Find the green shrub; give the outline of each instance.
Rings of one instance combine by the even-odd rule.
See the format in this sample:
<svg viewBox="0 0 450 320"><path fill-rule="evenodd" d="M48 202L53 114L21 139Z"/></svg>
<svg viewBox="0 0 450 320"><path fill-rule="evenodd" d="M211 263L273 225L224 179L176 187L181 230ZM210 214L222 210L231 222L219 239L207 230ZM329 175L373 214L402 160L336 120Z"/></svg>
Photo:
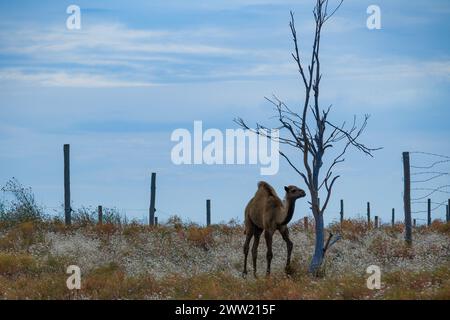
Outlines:
<svg viewBox="0 0 450 320"><path fill-rule="evenodd" d="M2 192L12 195L13 198L7 207L3 202L0 208L0 223L7 225L16 225L25 222L42 221L44 217L42 208L38 206L31 188L24 187L16 178L12 178L1 188Z"/></svg>

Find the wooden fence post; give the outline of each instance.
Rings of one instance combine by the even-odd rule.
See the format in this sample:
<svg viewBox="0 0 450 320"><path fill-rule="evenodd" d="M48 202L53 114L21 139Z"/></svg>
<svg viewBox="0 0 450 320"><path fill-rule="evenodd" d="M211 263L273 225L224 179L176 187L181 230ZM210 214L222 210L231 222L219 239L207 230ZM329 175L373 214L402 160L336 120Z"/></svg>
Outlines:
<svg viewBox="0 0 450 320"><path fill-rule="evenodd" d="M155 220L155 226L158 226L158 217L155 216L154 220L155 218L154 222Z"/></svg>
<svg viewBox="0 0 450 320"><path fill-rule="evenodd" d="M374 219L375 228L378 228L379 226L379 220L378 216L375 216Z"/></svg>
<svg viewBox="0 0 450 320"><path fill-rule="evenodd" d="M392 208L392 215L391 222L393 228L395 225L395 208Z"/></svg>
<svg viewBox="0 0 450 320"><path fill-rule="evenodd" d="M71 225L71 205L70 182L70 145L65 143L63 148L64 154L64 204L65 220L65 224L67 225Z"/></svg>
<svg viewBox="0 0 450 320"><path fill-rule="evenodd" d="M416 219L413 219L413 226L415 229L416 225Z"/></svg>
<svg viewBox="0 0 450 320"><path fill-rule="evenodd" d="M405 240L408 244L412 245L412 239L411 216L411 209L410 186L410 157L409 152L403 152L403 159L404 181L404 202L405 224Z"/></svg>
<svg viewBox="0 0 450 320"><path fill-rule="evenodd" d="M342 225L344 218L344 201L342 198L340 201L340 222Z"/></svg>
<svg viewBox="0 0 450 320"><path fill-rule="evenodd" d="M156 185L156 173L153 172L151 175L151 194L150 199L149 218L149 223L150 225L154 225L155 211L155 205Z"/></svg>
<svg viewBox="0 0 450 320"><path fill-rule="evenodd" d="M427 226L429 227L431 224L431 199L427 199Z"/></svg>
<svg viewBox="0 0 450 320"><path fill-rule="evenodd" d="M367 202L367 221L369 228L370 226L371 220L370 213L371 215L370 210L370 202Z"/></svg>
<svg viewBox="0 0 450 320"><path fill-rule="evenodd" d="M103 223L103 212L102 207L100 204L98 207L98 223L101 224Z"/></svg>
<svg viewBox="0 0 450 320"><path fill-rule="evenodd" d="M208 199L206 201L206 222L207 226L210 226L211 222L211 201L212 200Z"/></svg>
<svg viewBox="0 0 450 320"><path fill-rule="evenodd" d="M304 219L303 223L304 221L304 228L306 232L308 229L308 217L306 216L305 215Z"/></svg>

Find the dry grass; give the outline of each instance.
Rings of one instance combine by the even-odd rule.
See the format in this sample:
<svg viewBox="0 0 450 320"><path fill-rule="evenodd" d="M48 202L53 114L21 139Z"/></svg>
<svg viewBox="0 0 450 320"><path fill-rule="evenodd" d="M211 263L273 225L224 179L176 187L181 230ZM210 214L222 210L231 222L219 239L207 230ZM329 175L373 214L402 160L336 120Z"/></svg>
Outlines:
<svg viewBox="0 0 450 320"><path fill-rule="evenodd" d="M40 231L41 223L37 222L23 222L8 229L4 228L2 230L9 230L4 236L0 238L0 249L4 251L19 251L26 250L36 242L42 240L42 234Z"/></svg>
<svg viewBox="0 0 450 320"><path fill-rule="evenodd" d="M214 245L214 241L213 232L212 228L208 227L205 228L194 226L189 228L188 227L187 232L186 239L195 246L202 248L205 250L208 250L208 248Z"/></svg>
<svg viewBox="0 0 450 320"><path fill-rule="evenodd" d="M18 254L14 255L12 254L2 253L0 256L0 275L4 276L15 277L19 277L23 274L27 274L35 271L37 267L35 266L37 265L35 259L30 255Z"/></svg>
<svg viewBox="0 0 450 320"><path fill-rule="evenodd" d="M346 239L352 240L356 241L366 235L370 229L365 220L350 220L346 219L348 220L343 220L342 224L338 223L332 224L329 228L331 232L340 234Z"/></svg>
<svg viewBox="0 0 450 320"><path fill-rule="evenodd" d="M324 267L325 275L321 278L313 278L306 272L313 246L313 226L309 225L306 232L302 221L291 226L291 236L294 243L293 258L289 277L284 274L286 247L278 234L274 239L273 275L267 279L264 275L265 261L265 243L261 241L258 259L259 278L241 278L243 237L243 227L234 223L211 226L206 228L191 224L185 225L175 217L166 225L155 227L144 226L136 223L121 225L108 223L97 225L90 223L66 227L58 221L44 223L26 222L14 226L0 225L0 298L9 299L450 299L450 251L449 224L435 221L430 228L422 228L414 230L414 245L410 248L403 243L402 225L386 226L376 230L367 227L363 221L346 220L342 225L336 224L329 227L330 231L342 233L343 239L330 249ZM66 289L66 267L72 264L80 266L82 273L82 289L76 292ZM372 264L380 266L382 273L382 290L369 290L366 286L366 267Z"/></svg>
<svg viewBox="0 0 450 320"><path fill-rule="evenodd" d="M445 234L449 236L450 236L450 223L445 223L439 220L434 220L431 225L430 228L426 228L429 229L427 230L433 232L437 232Z"/></svg>

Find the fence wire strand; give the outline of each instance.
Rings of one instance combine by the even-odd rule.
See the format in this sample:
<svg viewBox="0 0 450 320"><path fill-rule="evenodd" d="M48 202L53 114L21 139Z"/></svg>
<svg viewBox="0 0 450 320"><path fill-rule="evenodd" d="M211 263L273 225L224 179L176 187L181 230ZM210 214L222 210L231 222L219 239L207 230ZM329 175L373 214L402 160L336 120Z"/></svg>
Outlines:
<svg viewBox="0 0 450 320"><path fill-rule="evenodd" d="M449 172L444 172L440 171L442 172L434 171L426 171L422 172L413 173L409 174L412 176L419 175L424 175L433 174L437 175L438 174L446 175L450 174Z"/></svg>
<svg viewBox="0 0 450 320"><path fill-rule="evenodd" d="M428 152L416 151L412 151L408 153L413 154L418 154L429 155L442 158L450 159L450 156L438 154Z"/></svg>
<svg viewBox="0 0 450 320"><path fill-rule="evenodd" d="M415 198L412 198L413 201L425 199L437 192L439 193L450 194L450 192L441 190L442 189L450 187L450 185L443 185L436 188L413 188L410 190L423 191L432 191L427 194L423 196Z"/></svg>
<svg viewBox="0 0 450 320"><path fill-rule="evenodd" d="M433 162L431 165L427 166L416 166L412 165L409 167L416 169L430 169L434 167L439 164L445 163L449 163L450 161L450 160L441 160L439 161Z"/></svg>
<svg viewBox="0 0 450 320"><path fill-rule="evenodd" d="M430 181L436 179L445 175L448 175L448 173L442 173L438 174L432 177L422 180L412 180L411 183L422 183Z"/></svg>
<svg viewBox="0 0 450 320"><path fill-rule="evenodd" d="M431 212L432 212L447 204L447 201L442 201L444 202L438 203L439 204L432 208L431 207ZM412 211L410 212L416 214L419 213L428 213L428 210L420 210L418 211ZM427 203L426 201L425 203Z"/></svg>

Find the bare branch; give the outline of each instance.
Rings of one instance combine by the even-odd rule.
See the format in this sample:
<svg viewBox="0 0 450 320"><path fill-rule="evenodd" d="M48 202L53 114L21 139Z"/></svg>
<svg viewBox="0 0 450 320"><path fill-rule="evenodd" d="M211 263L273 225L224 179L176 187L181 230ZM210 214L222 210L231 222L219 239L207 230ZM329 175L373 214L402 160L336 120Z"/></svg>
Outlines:
<svg viewBox="0 0 450 320"><path fill-rule="evenodd" d="M324 18L323 23L324 23L332 17L341 6L343 4L343 0L340 1L340 2L331 13L332 14L327 14L327 12L328 0L326 0L326 6Z"/></svg>
<svg viewBox="0 0 450 320"><path fill-rule="evenodd" d="M332 191L333 186L335 182L340 176L335 176L332 180L329 186L328 183L328 179L325 180L325 184L327 192L326 200L325 201L321 209L321 212L324 212L327 207L329 201L331 197Z"/></svg>
<svg viewBox="0 0 450 320"><path fill-rule="evenodd" d="M328 249L332 247L335 243L341 239L342 239L341 235L337 234L338 235L334 235L330 232L329 231L329 236L323 249L323 255L324 257Z"/></svg>
<svg viewBox="0 0 450 320"><path fill-rule="evenodd" d="M360 144L357 140L364 130L367 124L367 120L369 119L369 115L365 115L364 122L356 133L355 135L351 135L357 130L355 123L349 131L344 130L342 127L338 127L333 124L327 120L326 119L326 124L327 124L338 131L338 132L342 133L343 136L347 138L350 143L351 144L359 150L372 157L373 157L372 152L378 150L382 149L381 147L377 148L370 148L361 143Z"/></svg>
<svg viewBox="0 0 450 320"><path fill-rule="evenodd" d="M302 177L305 183L308 187L309 189L309 182L307 178L304 173L301 172L290 160L284 153L280 151L280 155L284 157L292 168Z"/></svg>
<svg viewBox="0 0 450 320"><path fill-rule="evenodd" d="M273 129L278 129L284 128L282 127L274 128L272 129L262 125L258 123L256 125L256 129L252 128L249 127L242 118L238 118L234 119L235 124L236 123L242 128L250 131L256 134L267 138L273 141L274 141L278 142L282 144L286 144L297 148L302 149L302 148L297 142L287 138L281 137L274 137L270 134L268 134L270 131L271 133Z"/></svg>
<svg viewBox="0 0 450 320"><path fill-rule="evenodd" d="M294 53L292 55L297 64L300 73L305 86L306 88L307 86L307 80L300 60L299 47L298 48L297 33L295 27L295 23L294 14L291 10L290 12L291 20L289 24L291 31L291 33L293 38L294 46L295 44Z"/></svg>

